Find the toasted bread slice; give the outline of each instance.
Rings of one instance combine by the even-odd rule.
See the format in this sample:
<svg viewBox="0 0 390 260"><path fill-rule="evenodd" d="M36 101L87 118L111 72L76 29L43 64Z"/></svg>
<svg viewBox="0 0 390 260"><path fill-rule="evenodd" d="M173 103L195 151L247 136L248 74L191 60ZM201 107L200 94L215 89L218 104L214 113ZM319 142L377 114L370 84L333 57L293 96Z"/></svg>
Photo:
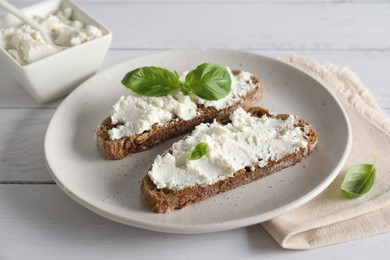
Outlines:
<svg viewBox="0 0 390 260"><path fill-rule="evenodd" d="M226 108L219 110L213 107L205 107L202 105L198 105L197 111L197 115L193 118L189 120L178 120L176 117L167 123L161 125L155 124L151 127L151 129L142 133L124 137L117 140L112 140L107 132L117 125L112 125L111 116L105 119L98 128L96 133L97 145L101 153L108 159L123 159L129 154L147 150L161 143L166 140L188 133L201 123L211 122L215 119L222 122L227 121L232 110L239 106L244 108L248 108L252 106L261 99L263 86L262 81L258 78L252 75L251 78L251 82L257 86L250 91L239 101ZM232 70L233 75L239 74L241 70Z"/></svg>
<svg viewBox="0 0 390 260"><path fill-rule="evenodd" d="M304 132L307 145L305 148L301 148L293 153L287 154L275 161L269 160L264 167L257 166L253 168L246 167L237 171L230 177L218 181L210 185L200 185L196 184L179 190L166 188L158 189L156 185L147 173L141 183L141 196L143 204L158 213L164 213L176 209L180 209L193 203L202 201L219 193L231 190L242 185L247 184L260 179L280 170L287 167L292 166L301 161L315 148L318 138L317 132L311 124L303 119L295 117L294 126L299 127L302 132ZM285 120L290 116L285 114L277 115L272 115L265 109L257 107L253 107L247 111L253 116L258 117L265 115L270 117L274 117ZM171 151L166 152L171 153Z"/></svg>

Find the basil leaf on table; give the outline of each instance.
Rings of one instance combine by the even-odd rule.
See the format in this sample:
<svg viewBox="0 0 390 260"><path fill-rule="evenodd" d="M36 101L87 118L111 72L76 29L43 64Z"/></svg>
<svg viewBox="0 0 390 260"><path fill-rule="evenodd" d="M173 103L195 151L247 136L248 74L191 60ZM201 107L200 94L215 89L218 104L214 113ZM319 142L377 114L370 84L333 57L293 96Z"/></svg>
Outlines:
<svg viewBox="0 0 390 260"><path fill-rule="evenodd" d="M122 84L136 93L140 95L147 96L156 97L168 95L168 94L181 87L181 82L177 73L176 72L172 72L166 69L157 67L142 67L129 72L125 76L122 80Z"/></svg>
<svg viewBox="0 0 390 260"><path fill-rule="evenodd" d="M374 184L376 171L375 164L375 160L373 164L358 164L351 167L346 174L340 188L344 195L350 198L355 198L360 196L368 192Z"/></svg>
<svg viewBox="0 0 390 260"><path fill-rule="evenodd" d="M203 142L204 143L199 143L199 144L195 146L191 152L188 157L188 160L197 160L204 156L205 155L209 152L209 147L207 143Z"/></svg>
<svg viewBox="0 0 390 260"><path fill-rule="evenodd" d="M186 77L185 82L187 84L189 84L191 91L201 98L208 100L218 100L224 97L230 93L231 89L231 78L227 69L226 68L216 64L211 64L205 63L200 65L194 70L189 72Z"/></svg>

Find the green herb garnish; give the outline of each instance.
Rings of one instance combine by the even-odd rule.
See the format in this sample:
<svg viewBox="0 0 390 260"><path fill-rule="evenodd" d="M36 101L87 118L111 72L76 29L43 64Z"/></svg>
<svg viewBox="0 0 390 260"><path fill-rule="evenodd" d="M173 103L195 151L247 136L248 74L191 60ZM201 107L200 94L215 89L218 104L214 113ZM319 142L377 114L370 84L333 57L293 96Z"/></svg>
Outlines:
<svg viewBox="0 0 390 260"><path fill-rule="evenodd" d="M178 73L176 71L172 72L166 69L157 67L144 67L128 72L122 80L122 84L136 93L140 95L154 97L165 96L179 89L186 95L192 92L203 99L210 100L217 100L222 98L229 94L231 90L231 79L228 70L224 67L214 64L205 63L200 65L195 69L189 72L186 77L184 83L180 81Z"/></svg>
<svg viewBox="0 0 390 260"><path fill-rule="evenodd" d="M217 100L222 98L229 94L231 90L231 79L227 69L219 65L205 63L200 65L194 70L188 73L186 77L185 82L196 95L204 99L209 100Z"/></svg>
<svg viewBox="0 0 390 260"><path fill-rule="evenodd" d="M191 152L188 157L188 160L197 160L199 159L205 155L209 152L209 147L207 143L203 142L196 145Z"/></svg>
<svg viewBox="0 0 390 260"><path fill-rule="evenodd" d="M125 76L122 80L122 84L129 88L136 93L140 95L146 96L150 96L154 97L163 96L167 95L178 88L181 83L177 74L165 69L156 67L142 67L129 72Z"/></svg>
<svg viewBox="0 0 390 260"><path fill-rule="evenodd" d="M376 171L375 164L375 158L373 164L358 164L351 167L346 174L340 188L344 195L350 198L354 198L359 197L369 191L373 185L375 180L375 175Z"/></svg>

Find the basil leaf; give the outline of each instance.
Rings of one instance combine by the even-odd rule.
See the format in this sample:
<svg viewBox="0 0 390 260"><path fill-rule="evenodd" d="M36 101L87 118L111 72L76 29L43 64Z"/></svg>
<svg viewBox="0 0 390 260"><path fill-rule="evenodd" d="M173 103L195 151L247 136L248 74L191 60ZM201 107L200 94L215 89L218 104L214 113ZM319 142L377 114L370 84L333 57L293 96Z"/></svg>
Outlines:
<svg viewBox="0 0 390 260"><path fill-rule="evenodd" d="M156 97L160 96L164 96L181 87L181 83L178 74L162 68L156 67L142 67L129 72L125 76L121 81L123 85L130 89L134 92L140 95Z"/></svg>
<svg viewBox="0 0 390 260"><path fill-rule="evenodd" d="M205 63L200 65L194 70L190 71L186 76L185 83L190 85L191 91L201 98L208 100L217 100L222 98L229 94L231 90L231 78L229 73L227 69L219 65Z"/></svg>
<svg viewBox="0 0 390 260"><path fill-rule="evenodd" d="M207 143L203 142L204 143L199 143L199 144L195 146L191 152L188 157L188 160L197 160L204 156L205 155L209 152L209 147Z"/></svg>
<svg viewBox="0 0 390 260"><path fill-rule="evenodd" d="M183 85L182 83L181 90L182 91L184 95L188 95L191 91L191 86L189 84L185 83Z"/></svg>
<svg viewBox="0 0 390 260"><path fill-rule="evenodd" d="M355 198L360 196L366 193L370 190L374 183L376 170L375 165L375 160L373 164L360 164L352 166L347 172L343 181L340 188L344 195L350 198Z"/></svg>

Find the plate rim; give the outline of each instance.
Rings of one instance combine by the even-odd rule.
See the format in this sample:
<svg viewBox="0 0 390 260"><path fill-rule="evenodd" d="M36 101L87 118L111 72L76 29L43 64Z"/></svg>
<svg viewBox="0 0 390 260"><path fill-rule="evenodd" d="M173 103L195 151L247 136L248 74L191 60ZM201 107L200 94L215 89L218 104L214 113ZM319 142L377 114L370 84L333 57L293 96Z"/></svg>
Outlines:
<svg viewBox="0 0 390 260"><path fill-rule="evenodd" d="M103 217L119 223L139 228L167 233L186 234L209 233L230 230L260 223L281 215L301 206L314 198L329 186L336 177L345 163L349 155L352 145L352 130L349 118L344 108L341 103L337 98L320 80L297 67L283 61L260 54L251 52L237 50L218 48L180 48L154 52L153 53L139 56L122 61L94 75L82 83L67 96L56 109L49 122L45 133L44 144L44 161L49 173L56 183L64 193L79 204L97 214ZM126 217L112 213L85 200L66 187L54 172L50 164L47 151L49 143L48 134L54 123L55 119L66 104L72 97L78 93L83 86L87 84L100 74L105 73L132 61L134 62L138 60L178 51L187 52L199 51L202 52L220 52L240 54L253 56L281 64L299 72L310 78L323 87L334 100L338 106L345 121L347 128L347 140L345 148L339 161L333 171L318 185L301 197L282 206L264 213L243 218L239 218L227 221L203 224L184 225L176 224L155 222L147 220L142 220L131 217Z"/></svg>

